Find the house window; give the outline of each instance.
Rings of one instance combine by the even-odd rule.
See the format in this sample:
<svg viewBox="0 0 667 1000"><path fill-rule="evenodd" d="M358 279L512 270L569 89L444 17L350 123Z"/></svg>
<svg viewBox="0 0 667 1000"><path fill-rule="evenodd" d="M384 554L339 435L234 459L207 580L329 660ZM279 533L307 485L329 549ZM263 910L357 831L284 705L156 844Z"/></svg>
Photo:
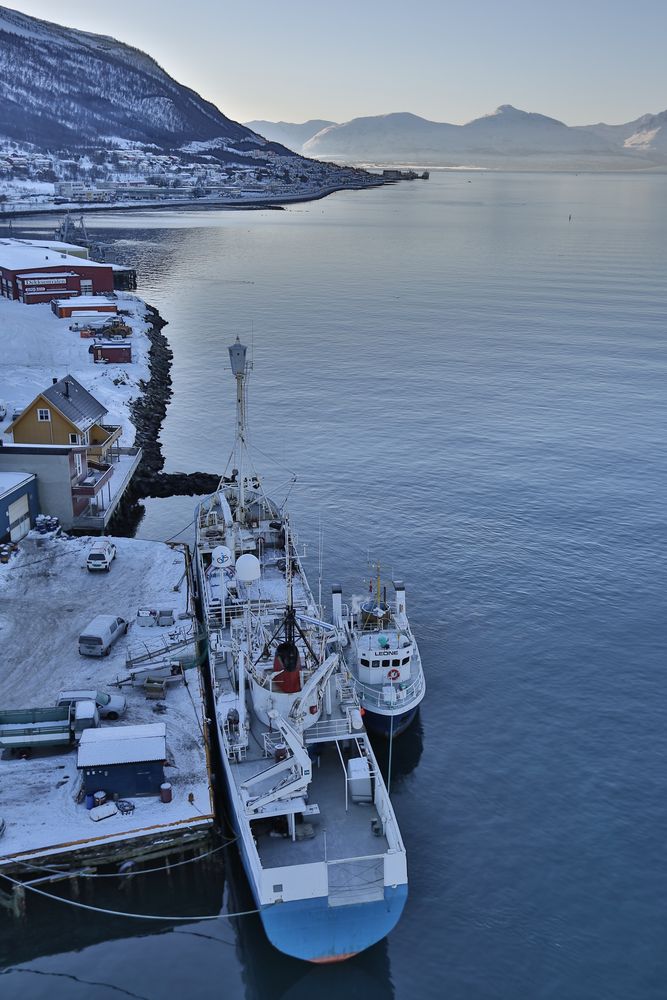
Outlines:
<svg viewBox="0 0 667 1000"><path fill-rule="evenodd" d="M38 408L38 422L50 422L51 417L49 409L45 408Z"/></svg>
<svg viewBox="0 0 667 1000"><path fill-rule="evenodd" d="M82 436L82 441L81 443L86 446L89 444L89 435L88 431L85 431Z"/></svg>
<svg viewBox="0 0 667 1000"><path fill-rule="evenodd" d="M82 278L80 282L81 295L93 295L93 284L92 279L84 279Z"/></svg>
<svg viewBox="0 0 667 1000"><path fill-rule="evenodd" d="M78 435L75 433L70 433L69 436L69 443L75 445L79 443L78 440Z"/></svg>

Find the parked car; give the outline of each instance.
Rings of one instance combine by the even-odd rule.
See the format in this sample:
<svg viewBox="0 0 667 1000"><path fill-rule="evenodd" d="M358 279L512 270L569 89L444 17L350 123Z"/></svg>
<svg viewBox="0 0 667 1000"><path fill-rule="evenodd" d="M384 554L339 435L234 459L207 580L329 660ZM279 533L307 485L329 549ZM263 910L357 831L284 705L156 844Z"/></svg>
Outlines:
<svg viewBox="0 0 667 1000"><path fill-rule="evenodd" d="M113 543L105 539L95 543L88 554L86 565L89 571L99 571L104 570L108 572L112 562L116 555L116 548Z"/></svg>
<svg viewBox="0 0 667 1000"><path fill-rule="evenodd" d="M80 690L61 690L56 701L56 706L75 705L82 701L91 701L96 705L101 718L113 721L117 719L125 713L127 706L126 698L120 694L111 694L103 690L86 689Z"/></svg>
<svg viewBox="0 0 667 1000"><path fill-rule="evenodd" d="M79 636L79 654L100 657L108 655L113 644L120 636L126 634L129 626L127 621L123 618L109 615L97 615Z"/></svg>

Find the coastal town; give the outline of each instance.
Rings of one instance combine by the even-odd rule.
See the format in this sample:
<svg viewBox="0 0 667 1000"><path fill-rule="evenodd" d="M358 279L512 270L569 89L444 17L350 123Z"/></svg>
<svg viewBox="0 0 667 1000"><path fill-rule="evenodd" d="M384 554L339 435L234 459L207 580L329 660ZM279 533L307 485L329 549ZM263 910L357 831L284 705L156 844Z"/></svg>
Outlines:
<svg viewBox="0 0 667 1000"><path fill-rule="evenodd" d="M341 166L298 157L279 147L272 148L257 136L258 147L245 150L232 163L220 158L226 150L215 143L191 142L175 153L148 149L121 139L81 152L46 153L25 143L0 141L0 215L83 208L89 211L111 208L185 204L243 206L258 204L280 204L321 197L336 190L368 188L386 182L389 178L352 166Z"/></svg>

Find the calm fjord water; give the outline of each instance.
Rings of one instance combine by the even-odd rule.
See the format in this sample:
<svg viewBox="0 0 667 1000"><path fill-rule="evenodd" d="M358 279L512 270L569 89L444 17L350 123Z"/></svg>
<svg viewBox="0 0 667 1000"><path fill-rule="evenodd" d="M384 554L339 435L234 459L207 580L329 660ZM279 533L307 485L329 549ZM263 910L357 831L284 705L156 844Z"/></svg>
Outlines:
<svg viewBox="0 0 667 1000"><path fill-rule="evenodd" d="M407 581L408 604L427 672L428 690L419 725L401 741L393 784L394 802L410 858L410 896L403 918L387 941L339 968L306 968L268 947L255 920L155 930L148 925L84 917L50 903L21 931L1 931L4 964L16 969L0 977L1 996L112 998L119 986L133 996L259 997L444 997L454 1000L538 998L664 998L667 988L665 597L667 586L665 495L667 177L449 174L388 189L343 194L281 212L149 212L87 220L139 268L141 294L161 310L174 354L174 393L162 435L168 470L223 471L232 442L233 390L225 346L238 334L255 345L250 417L258 464L280 495L292 469L299 477L289 502L316 584L318 523L323 529L325 595L339 581L348 595L368 586L368 553ZM249 903L242 877L233 865L216 879L193 874L88 896L112 908L202 913ZM165 539L193 517L190 498L150 502L139 535Z"/></svg>

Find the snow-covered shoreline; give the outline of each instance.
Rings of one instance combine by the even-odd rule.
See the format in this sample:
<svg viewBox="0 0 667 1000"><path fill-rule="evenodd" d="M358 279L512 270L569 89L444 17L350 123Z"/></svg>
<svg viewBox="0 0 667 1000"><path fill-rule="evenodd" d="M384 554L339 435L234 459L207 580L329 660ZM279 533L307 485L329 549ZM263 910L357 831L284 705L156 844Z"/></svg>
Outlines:
<svg viewBox="0 0 667 1000"><path fill-rule="evenodd" d="M126 212L146 209L167 210L174 208L188 208L236 210L254 210L264 208L280 209L284 205L295 204L319 200L341 191L358 191L383 186L385 182L379 175L376 182L369 182L362 184L347 184L333 185L310 192L302 192L294 195L266 196L243 196L231 199L215 198L188 198L180 199L172 198L161 200L137 200L96 204L88 202L75 202L60 204L0 204L0 218L22 217L36 215L57 215L68 211L92 213Z"/></svg>

